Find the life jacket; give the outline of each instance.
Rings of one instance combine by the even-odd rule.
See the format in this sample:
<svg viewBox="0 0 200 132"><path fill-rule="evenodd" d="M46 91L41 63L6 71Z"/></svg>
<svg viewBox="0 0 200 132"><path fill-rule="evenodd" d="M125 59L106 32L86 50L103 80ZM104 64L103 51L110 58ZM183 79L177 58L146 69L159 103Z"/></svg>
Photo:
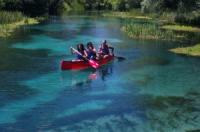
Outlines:
<svg viewBox="0 0 200 132"><path fill-rule="evenodd" d="M94 51L88 50L87 49L88 59L92 59L96 58L96 53Z"/></svg>
<svg viewBox="0 0 200 132"><path fill-rule="evenodd" d="M110 54L109 47L107 46L103 47L105 48L101 48L102 53L106 55L109 55Z"/></svg>
<svg viewBox="0 0 200 132"><path fill-rule="evenodd" d="M77 59L82 60L84 59L83 55L84 57L84 50L83 52L79 51L81 54L82 55L77 54Z"/></svg>

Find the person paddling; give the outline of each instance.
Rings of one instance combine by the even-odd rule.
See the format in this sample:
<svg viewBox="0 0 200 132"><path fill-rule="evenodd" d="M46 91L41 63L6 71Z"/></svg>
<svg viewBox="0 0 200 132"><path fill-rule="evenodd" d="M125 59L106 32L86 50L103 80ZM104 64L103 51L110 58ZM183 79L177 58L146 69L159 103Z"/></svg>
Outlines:
<svg viewBox="0 0 200 132"><path fill-rule="evenodd" d="M77 45L77 51L81 54L77 54L77 59L76 60L80 61L81 60L85 60L85 59L88 55L83 44L81 43ZM73 51L71 51L74 53L77 53Z"/></svg>
<svg viewBox="0 0 200 132"><path fill-rule="evenodd" d="M97 55L96 50L93 45L92 42L88 42L87 45L87 51L88 57L87 55L88 59L96 60Z"/></svg>
<svg viewBox="0 0 200 132"><path fill-rule="evenodd" d="M100 47L98 51L99 56L105 58L109 56L109 55L113 55L114 57L114 47L108 45L106 40L104 40ZM111 48L111 52L110 54L110 50Z"/></svg>
<svg viewBox="0 0 200 132"><path fill-rule="evenodd" d="M83 44L78 44L77 46L77 50L72 47L71 48L72 52L77 54L77 59L79 59L75 61L85 61L86 62L91 66L96 69L100 66L97 62L91 59L88 59L88 55L85 49Z"/></svg>

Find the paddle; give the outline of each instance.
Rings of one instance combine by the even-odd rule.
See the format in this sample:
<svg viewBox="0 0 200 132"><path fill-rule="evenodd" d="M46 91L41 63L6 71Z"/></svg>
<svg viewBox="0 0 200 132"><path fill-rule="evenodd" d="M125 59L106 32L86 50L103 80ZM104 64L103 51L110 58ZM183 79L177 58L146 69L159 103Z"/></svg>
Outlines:
<svg viewBox="0 0 200 132"><path fill-rule="evenodd" d="M88 62L93 68L97 69L99 66L99 64L93 60L89 59L88 58L83 56L80 52L72 47L70 48L78 54L81 55L84 59L88 61Z"/></svg>
<svg viewBox="0 0 200 132"><path fill-rule="evenodd" d="M113 53L114 53L114 47L110 46L107 48L111 49L112 54L113 54L115 58L119 59L118 60L118 61L122 61L126 59L126 58L118 56L117 55L116 57Z"/></svg>
<svg viewBox="0 0 200 132"><path fill-rule="evenodd" d="M115 56L113 56L119 60L117 61L122 61L126 59L125 57Z"/></svg>

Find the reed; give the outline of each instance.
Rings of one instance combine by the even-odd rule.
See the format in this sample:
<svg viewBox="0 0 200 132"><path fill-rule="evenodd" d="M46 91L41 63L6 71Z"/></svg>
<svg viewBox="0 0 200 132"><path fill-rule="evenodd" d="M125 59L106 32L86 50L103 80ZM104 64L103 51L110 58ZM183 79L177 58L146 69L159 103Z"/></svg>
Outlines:
<svg viewBox="0 0 200 132"><path fill-rule="evenodd" d="M158 25L150 23L141 23L143 24L135 23L131 23L124 25L121 29L128 34L129 37L137 39L154 39L169 40L173 40L178 36L172 31L168 30L164 30L160 29Z"/></svg>
<svg viewBox="0 0 200 132"><path fill-rule="evenodd" d="M0 11L0 24L8 24L20 21L24 19L24 17L22 13L20 12L14 12Z"/></svg>
<svg viewBox="0 0 200 132"><path fill-rule="evenodd" d="M170 30L179 31L192 32L200 32L200 28L198 27L189 26L183 25L166 25L162 26L163 29Z"/></svg>
<svg viewBox="0 0 200 132"><path fill-rule="evenodd" d="M103 13L103 16L106 17L112 17L127 18L142 19L147 20L152 20L152 18L139 12L138 10L133 10L129 12L111 12Z"/></svg>
<svg viewBox="0 0 200 132"><path fill-rule="evenodd" d="M0 11L0 37L6 38L6 37L10 36L13 31L18 27L23 25L32 24L37 24L44 19L40 18L31 18L23 16L22 13L18 12L10 12Z"/></svg>

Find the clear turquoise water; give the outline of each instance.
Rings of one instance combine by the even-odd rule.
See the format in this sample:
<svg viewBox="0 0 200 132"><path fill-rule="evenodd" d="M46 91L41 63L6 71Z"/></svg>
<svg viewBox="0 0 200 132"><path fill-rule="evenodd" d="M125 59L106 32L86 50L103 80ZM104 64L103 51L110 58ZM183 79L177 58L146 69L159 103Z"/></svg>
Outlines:
<svg viewBox="0 0 200 132"><path fill-rule="evenodd" d="M43 131L48 132L57 131L78 132L76 131L87 132L114 132L139 132L172 131L179 132L200 129L200 94L199 90L200 82L200 63L199 58L181 56L168 52L168 49L182 45L176 42L156 41L141 41L129 39L120 29L125 20L115 18L89 17L69 16L61 19L56 17L42 24L33 26L26 26L19 29L14 37L6 40L1 40L0 51L0 130L5 132L14 131L20 131L28 132ZM115 47L115 54L126 58L125 62L116 60L97 70L90 69L79 71L60 71L60 61L64 59L69 60L75 58L70 53L69 47L74 46L78 43L92 41L96 47L105 39ZM95 75L96 79L90 78Z"/></svg>

